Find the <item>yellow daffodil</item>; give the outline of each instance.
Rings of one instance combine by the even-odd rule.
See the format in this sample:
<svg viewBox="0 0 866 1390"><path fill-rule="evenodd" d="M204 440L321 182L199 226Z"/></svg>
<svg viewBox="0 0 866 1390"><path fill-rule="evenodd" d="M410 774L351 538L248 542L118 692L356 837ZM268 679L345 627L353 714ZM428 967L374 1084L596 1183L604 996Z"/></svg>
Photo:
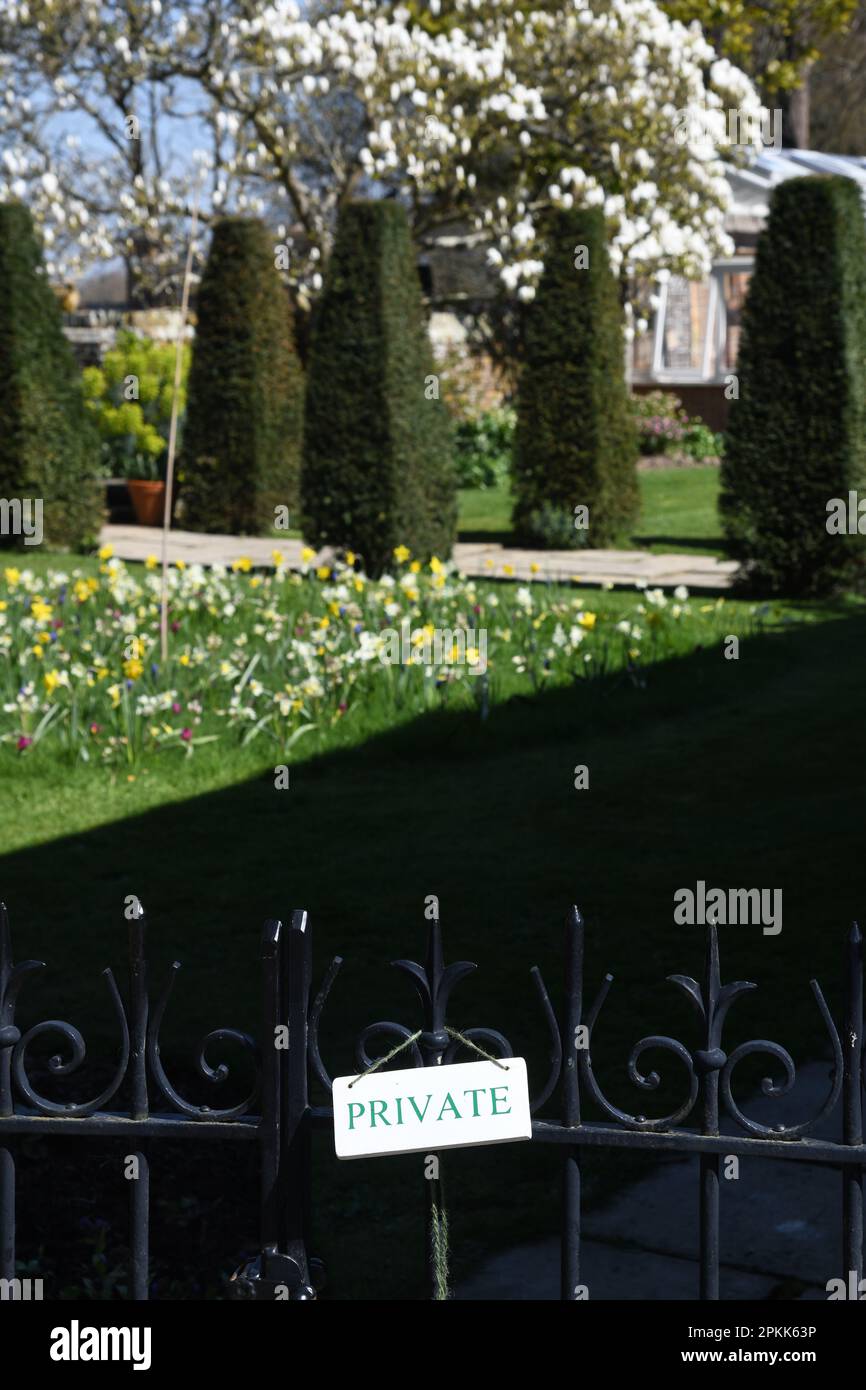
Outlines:
<svg viewBox="0 0 866 1390"><path fill-rule="evenodd" d="M38 644L33 646L32 653L37 659L41 659L43 655L43 649L41 645Z"/></svg>
<svg viewBox="0 0 866 1390"><path fill-rule="evenodd" d="M285 559L283 553L277 549L272 549L271 556L275 566L279 567L285 563Z"/></svg>
<svg viewBox="0 0 866 1390"><path fill-rule="evenodd" d="M118 684L114 684L106 689L112 701L112 707L116 709L119 705L121 701L121 688Z"/></svg>
<svg viewBox="0 0 866 1390"><path fill-rule="evenodd" d="M175 563L177 569L182 572L186 569L186 562L182 560L177 560Z"/></svg>
<svg viewBox="0 0 866 1390"><path fill-rule="evenodd" d="M38 597L31 602L31 614L36 621L42 623L50 621L53 613L53 607Z"/></svg>
<svg viewBox="0 0 866 1390"><path fill-rule="evenodd" d="M514 575L514 567L509 564L504 564L502 567L502 571L504 575L509 577Z"/></svg>
<svg viewBox="0 0 866 1390"><path fill-rule="evenodd" d="M64 683L62 675L57 670L53 669L46 672L43 678L47 694L50 696L59 684Z"/></svg>
<svg viewBox="0 0 866 1390"><path fill-rule="evenodd" d="M136 680L143 674L144 668L142 661L139 658L136 657L124 660L122 668L127 679Z"/></svg>
<svg viewBox="0 0 866 1390"><path fill-rule="evenodd" d="M326 566L319 566L316 571L316 575L318 579L323 581L329 579L331 572L330 567Z"/></svg>
<svg viewBox="0 0 866 1390"><path fill-rule="evenodd" d="M179 660L179 664L185 667L189 666L191 659L189 653L185 652L180 655Z"/></svg>
<svg viewBox="0 0 866 1390"><path fill-rule="evenodd" d="M530 574L536 574L540 572L540 565L536 562L532 562L530 565Z"/></svg>
<svg viewBox="0 0 866 1390"><path fill-rule="evenodd" d="M302 548L301 559L304 564L307 564L315 558L316 552L313 548L306 546Z"/></svg>
<svg viewBox="0 0 866 1390"><path fill-rule="evenodd" d="M14 567L7 567L4 571L5 578L10 587L14 587L20 581L20 571Z"/></svg>
<svg viewBox="0 0 866 1390"><path fill-rule="evenodd" d="M6 612L8 605L6 601L0 601L0 612Z"/></svg>
<svg viewBox="0 0 866 1390"><path fill-rule="evenodd" d="M399 545L393 549L393 555L395 559L399 564L403 564L410 558L411 552L405 545Z"/></svg>
<svg viewBox="0 0 866 1390"><path fill-rule="evenodd" d="M420 573L421 569L421 563L417 560L413 560L409 567L410 573L415 574Z"/></svg>
<svg viewBox="0 0 866 1390"><path fill-rule="evenodd" d="M114 554L114 547L110 544L106 544L99 549L98 554L99 560L104 562L110 559Z"/></svg>
<svg viewBox="0 0 866 1390"><path fill-rule="evenodd" d="M587 630L591 630L595 627L597 619L596 613L592 612L582 612L578 617L577 621L580 626Z"/></svg>
<svg viewBox="0 0 866 1390"><path fill-rule="evenodd" d="M432 573L436 574L440 574L444 568L442 562L434 555L429 562L429 567Z"/></svg>
<svg viewBox="0 0 866 1390"><path fill-rule="evenodd" d="M248 573L252 567L252 560L248 557L244 556L239 558L233 562L231 567L233 572L239 572Z"/></svg>
<svg viewBox="0 0 866 1390"><path fill-rule="evenodd" d="M156 568L158 564L158 557L152 554L147 556L145 563L146 570L152 570Z"/></svg>
<svg viewBox="0 0 866 1390"><path fill-rule="evenodd" d="M350 567L353 567L356 562L357 557L353 551L350 550L345 553L345 564Z"/></svg>

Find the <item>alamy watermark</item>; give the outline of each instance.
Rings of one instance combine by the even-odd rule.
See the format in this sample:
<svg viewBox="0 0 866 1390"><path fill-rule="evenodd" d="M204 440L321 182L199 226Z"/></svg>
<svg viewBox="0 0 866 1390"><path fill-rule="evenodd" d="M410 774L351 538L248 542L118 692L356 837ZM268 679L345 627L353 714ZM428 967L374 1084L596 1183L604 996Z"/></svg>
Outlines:
<svg viewBox="0 0 866 1390"><path fill-rule="evenodd" d="M43 1279L19 1278L0 1278L0 1302L7 1301L43 1301Z"/></svg>
<svg viewBox="0 0 866 1390"><path fill-rule="evenodd" d="M722 112L705 107L694 106L680 109L674 115L674 133L677 143L682 145L696 143L708 137L714 138L720 146L772 147L778 151L782 145L782 109L745 110L741 108L732 108ZM723 130L719 139L717 132L720 114L723 118Z"/></svg>
<svg viewBox="0 0 866 1390"><path fill-rule="evenodd" d="M762 925L764 935L778 935L782 929L782 889L707 888L705 881L699 880L694 889L680 888L674 892L674 921L679 925Z"/></svg>
<svg viewBox="0 0 866 1390"><path fill-rule="evenodd" d="M25 545L40 545L43 539L43 499L12 499L0 498L0 535L6 536L10 535L23 536Z"/></svg>
<svg viewBox="0 0 866 1390"><path fill-rule="evenodd" d="M382 665L467 666L469 675L483 675L487 669L487 629L449 629L428 627L413 629L408 619L403 619L399 629L384 629L377 635L382 644L377 652Z"/></svg>
<svg viewBox="0 0 866 1390"><path fill-rule="evenodd" d="M856 490L848 490L847 500L842 498L830 498L826 504L827 517L825 525L829 535L866 535L866 495L861 499Z"/></svg>

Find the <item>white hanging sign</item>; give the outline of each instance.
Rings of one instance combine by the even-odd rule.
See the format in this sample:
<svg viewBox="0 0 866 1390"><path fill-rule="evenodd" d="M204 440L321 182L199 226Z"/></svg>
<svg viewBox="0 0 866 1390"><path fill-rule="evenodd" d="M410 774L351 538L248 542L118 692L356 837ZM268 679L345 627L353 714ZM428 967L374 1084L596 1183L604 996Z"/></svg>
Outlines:
<svg viewBox="0 0 866 1390"><path fill-rule="evenodd" d="M334 1136L337 1157L345 1159L483 1145L531 1139L531 1123L526 1065L523 1058L509 1057L497 1062L485 1061L385 1071L336 1078L333 1083Z"/></svg>

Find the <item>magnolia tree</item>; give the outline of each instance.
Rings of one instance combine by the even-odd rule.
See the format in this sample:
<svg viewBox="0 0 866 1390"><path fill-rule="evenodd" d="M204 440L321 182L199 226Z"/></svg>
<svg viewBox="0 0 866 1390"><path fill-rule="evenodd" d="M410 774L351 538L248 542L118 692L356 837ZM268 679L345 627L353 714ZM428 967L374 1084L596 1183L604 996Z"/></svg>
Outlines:
<svg viewBox="0 0 866 1390"><path fill-rule="evenodd" d="M698 28L673 21L651 0L539 0L531 9L509 0L421 0L407 6L370 0L257 3L253 0L123 0L13 0L0 19L0 55L6 92L0 107L0 196L25 200L43 227L53 274L70 278L100 257L123 255L142 296L172 287L196 197L205 221L218 212L265 212L275 226L275 257L299 292L317 292L340 205L352 197L393 194L406 202L419 241L454 215L467 218L488 241L505 290L527 301L539 279L545 215L555 207L602 206L607 218L613 268L633 286L664 271L704 274L714 255L729 249L722 227L728 192L724 171L732 109L755 144L760 140L760 105L749 80L726 59L718 59Z"/></svg>

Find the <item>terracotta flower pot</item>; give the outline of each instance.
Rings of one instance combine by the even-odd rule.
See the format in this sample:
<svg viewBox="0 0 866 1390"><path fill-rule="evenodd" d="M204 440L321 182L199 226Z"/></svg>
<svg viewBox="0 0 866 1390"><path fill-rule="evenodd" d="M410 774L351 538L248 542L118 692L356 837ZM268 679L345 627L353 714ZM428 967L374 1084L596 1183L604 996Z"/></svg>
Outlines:
<svg viewBox="0 0 866 1390"><path fill-rule="evenodd" d="M162 524L164 512L166 483L162 481L151 481L132 479L126 483L138 523L147 526L157 526Z"/></svg>
<svg viewBox="0 0 866 1390"><path fill-rule="evenodd" d="M163 525L163 515L165 508L165 482L147 482L141 478L130 478L126 483L135 513L135 517L139 525Z"/></svg>

